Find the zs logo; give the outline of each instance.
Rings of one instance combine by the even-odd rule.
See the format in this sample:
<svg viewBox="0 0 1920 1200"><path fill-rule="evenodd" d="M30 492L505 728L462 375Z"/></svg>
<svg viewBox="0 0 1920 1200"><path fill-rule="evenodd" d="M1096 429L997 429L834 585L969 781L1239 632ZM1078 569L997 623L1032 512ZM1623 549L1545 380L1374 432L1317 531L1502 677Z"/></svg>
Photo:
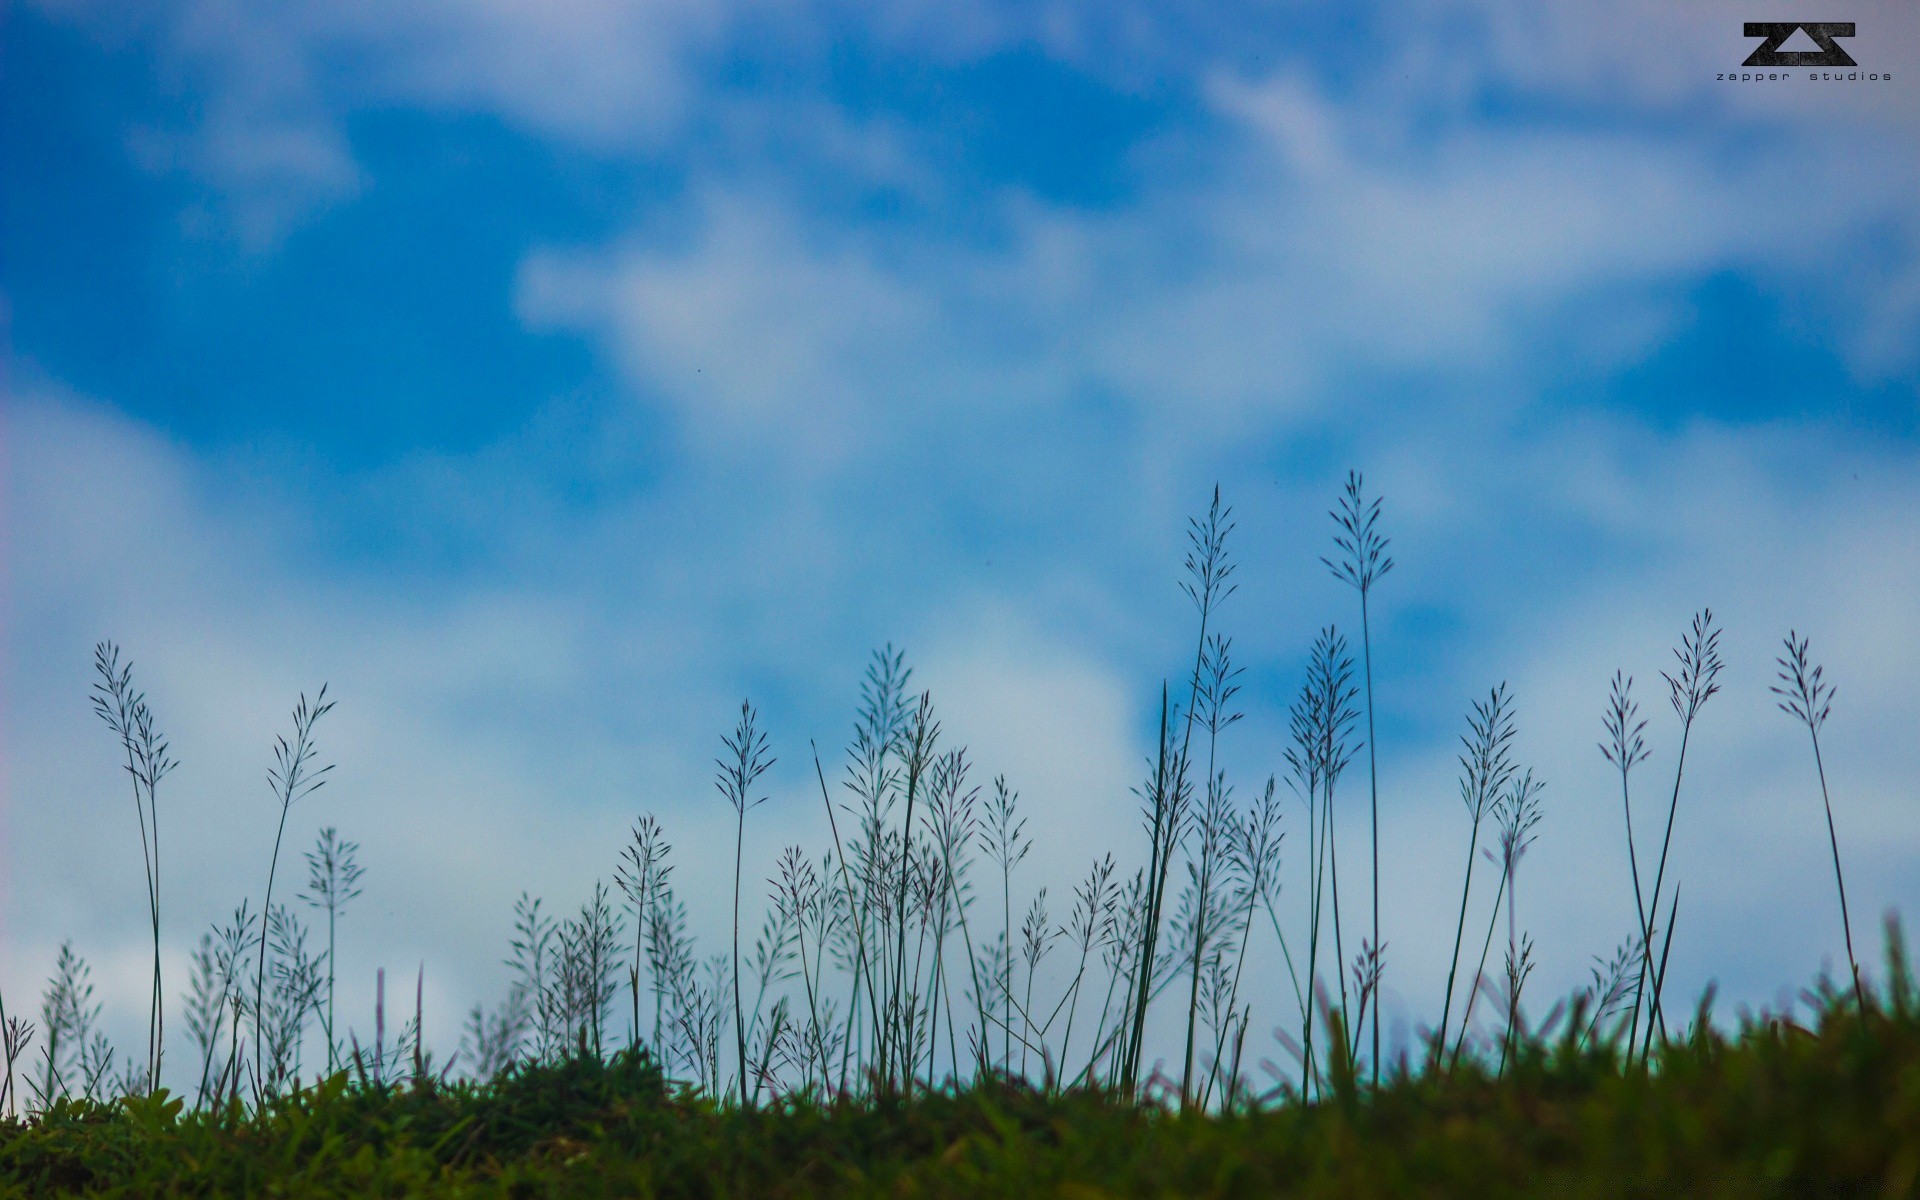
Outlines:
<svg viewBox="0 0 1920 1200"><path fill-rule="evenodd" d="M1745 22L1744 33L1746 37L1762 37L1767 39L1743 62L1743 66L1849 67L1857 65L1854 59L1834 42L1834 37L1855 37L1855 22ZM1821 48L1817 51L1783 51L1778 48L1798 30L1803 30Z"/></svg>

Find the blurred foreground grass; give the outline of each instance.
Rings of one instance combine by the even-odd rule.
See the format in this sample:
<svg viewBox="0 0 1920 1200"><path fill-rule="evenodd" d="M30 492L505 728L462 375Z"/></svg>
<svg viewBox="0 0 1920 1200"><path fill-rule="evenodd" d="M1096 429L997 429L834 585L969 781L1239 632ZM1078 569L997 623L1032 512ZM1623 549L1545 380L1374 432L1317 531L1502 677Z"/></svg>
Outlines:
<svg viewBox="0 0 1920 1200"><path fill-rule="evenodd" d="M1500 1070L1495 1056L1393 1075L1374 1093L1335 1067L1329 1100L1308 1105L1287 1097L1248 1112L1188 1113L1076 1090L1053 1095L999 1079L957 1092L820 1101L792 1099L748 1111L677 1093L640 1054L517 1066L489 1083L367 1085L344 1074L252 1110L189 1112L164 1093L101 1104L63 1101L29 1122L0 1122L0 1195L13 1196L831 1196L1333 1196L1914 1195L1920 1172L1920 1011L1897 961L1890 988L1860 1011L1852 995L1823 990L1808 1025L1753 1017L1726 1031L1700 1019L1642 1069L1612 1046L1573 1036L1528 1040Z"/></svg>

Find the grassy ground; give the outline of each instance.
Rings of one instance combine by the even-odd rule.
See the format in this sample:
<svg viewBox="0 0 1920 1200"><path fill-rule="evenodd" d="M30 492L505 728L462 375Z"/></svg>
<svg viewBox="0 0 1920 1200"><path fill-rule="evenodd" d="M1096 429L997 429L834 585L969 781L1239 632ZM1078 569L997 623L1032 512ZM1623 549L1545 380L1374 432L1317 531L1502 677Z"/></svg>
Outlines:
<svg viewBox="0 0 1920 1200"><path fill-rule="evenodd" d="M1920 1015L1900 984L1861 1017L1851 996L1829 999L1810 1027L1752 1020L1728 1034L1705 1028L1657 1053L1649 1071L1622 1061L1617 1047L1567 1038L1529 1043L1501 1071L1494 1056L1385 1080L1375 1093L1335 1070L1328 1100L1310 1105L1288 1100L1234 1114L1183 1113L1080 1093L1050 1096L1004 1081L950 1093L826 1103L791 1101L750 1111L672 1094L650 1062L631 1054L514 1068L487 1085L358 1086L345 1075L271 1103L262 1113L184 1112L177 1098L126 1098L107 1105L63 1102L29 1123L0 1123L0 1195L227 1196L924 1196L1907 1195L1920 1193Z"/></svg>
<svg viewBox="0 0 1920 1200"><path fill-rule="evenodd" d="M1600 749L1618 779L1634 927L1543 1031L1525 1031L1535 952L1514 898L1544 786L1516 755L1516 704L1503 683L1472 703L1460 762L1466 857L1440 1020L1423 1062L1395 1070L1381 1052L1378 825L1366 822L1371 904L1341 915L1334 785L1367 746L1366 815L1375 818L1367 594L1393 564L1357 474L1337 507L1334 571L1361 599L1360 667L1332 626L1320 634L1289 717L1288 778L1238 801L1215 756L1240 690L1217 609L1234 592L1230 510L1219 497L1190 526L1184 588L1200 617L1190 680L1161 694L1159 738L1139 795L1146 864L1130 876L1111 852L1094 859L1063 924L1015 872L1033 848L1012 786L971 782L965 746L950 744L898 650L873 656L837 796L816 753L812 764L832 848L780 854L756 938L744 832L774 758L753 707L744 701L715 780L733 815L733 935L725 953L699 953L674 890L663 825L645 814L619 856L614 890L599 880L574 918L523 893L516 909L507 997L472 1010L462 1048L437 1075L422 1040L421 977L415 977L413 1021L388 1041L384 974L377 974L373 1041L336 1024L334 967L338 918L359 892L355 844L322 829L303 899L327 917L324 949L274 889L289 808L325 781L313 734L332 703L302 696L269 772L279 824L263 902L202 935L183 1001L197 1053L174 1077L200 1080L188 1104L154 1088L166 1040L156 788L173 758L116 647L97 648L95 707L120 742L141 822L154 961L146 1053L115 1058L83 958L64 945L34 1024L0 1006L0 1112L32 1114L0 1123L0 1195L235 1196L1500 1196L1914 1194L1920 1170L1920 1009L1891 916L1885 989L1876 993L1859 972L1819 736L1833 697L1803 638L1789 634L1774 694L1809 734L1847 954L1847 983L1807 997L1808 1026L1759 1017L1730 1028L1675 1012L1664 987L1681 891L1671 844L1695 719L1720 686L1719 626L1702 609L1663 677L1680 728L1670 791L1661 779L1635 842L1632 772L1650 756L1630 676L1615 674ZM1252 1068L1277 1045L1298 1051L1290 1091ZM301 1066L316 1021L327 1061L356 1068L315 1082ZM1058 1063L1087 1090L1033 1089L1024 1075ZM1286 972L1242 970L1268 932ZM1291 827L1296 854L1282 912L1281 842ZM638 1037L654 1052L602 1053Z"/></svg>

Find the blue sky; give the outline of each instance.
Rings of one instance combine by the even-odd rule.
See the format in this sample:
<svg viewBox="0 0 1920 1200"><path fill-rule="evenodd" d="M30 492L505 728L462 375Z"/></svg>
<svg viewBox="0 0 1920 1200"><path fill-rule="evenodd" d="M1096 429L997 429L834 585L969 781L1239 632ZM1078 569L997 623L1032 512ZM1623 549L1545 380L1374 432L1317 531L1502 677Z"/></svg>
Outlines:
<svg viewBox="0 0 1920 1200"><path fill-rule="evenodd" d="M762 706L781 762L754 854L823 836L805 747L838 753L869 650L898 643L986 774L1005 771L1060 849L1025 881L1062 895L1094 844L1136 851L1130 798L1160 685L1191 655L1191 616L1176 586L1184 524L1219 482L1237 514L1242 587L1224 616L1249 682L1228 759L1244 795L1278 769L1285 710L1315 629L1358 613L1323 569L1328 507L1349 467L1382 491L1399 567L1377 597L1389 1012L1415 1023L1437 1008L1445 902L1467 840L1451 760L1467 701L1506 679L1520 696L1522 754L1550 783L1527 918L1544 948L1543 991L1571 988L1630 921L1622 835L1595 739L1612 670L1637 675L1665 772L1673 749L1656 673L1693 610L1710 604L1727 624L1728 690L1710 714L1675 840L1693 911L1676 944L1680 985L1756 1003L1806 981L1839 946L1810 763L1766 691L1780 635L1806 631L1842 689L1830 735L1856 914L1913 908L1916 618L1920 618L1920 115L1911 6L1862 6L1853 55L1891 82L1723 84L1750 47L1741 6L1310 5L742 3L314 5L30 0L9 12L0 75L0 277L8 323L3 987L30 993L67 935L94 961L115 1020L132 1029L142 977L137 839L85 696L93 641L124 643L183 759L168 799L172 954L259 884L273 815L259 775L296 694L331 681L337 782L294 820L298 843L329 822L365 846L369 890L341 958L353 986L424 960L440 1028L497 988L512 899L524 887L568 907L611 871L627 823L656 810L690 862L715 862L722 814L704 773L742 695ZM720 893L693 890L696 919L718 930Z"/></svg>

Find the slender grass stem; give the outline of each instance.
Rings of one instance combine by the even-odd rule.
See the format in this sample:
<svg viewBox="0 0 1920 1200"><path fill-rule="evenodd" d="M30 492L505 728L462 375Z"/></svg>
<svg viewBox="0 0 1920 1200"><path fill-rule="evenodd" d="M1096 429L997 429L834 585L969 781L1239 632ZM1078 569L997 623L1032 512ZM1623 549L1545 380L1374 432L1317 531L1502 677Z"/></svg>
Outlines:
<svg viewBox="0 0 1920 1200"><path fill-rule="evenodd" d="M1642 737L1647 722L1638 719L1638 708L1631 696L1632 679L1616 670L1611 687L1608 706L1602 723L1609 740L1600 744L1602 755L1620 771L1624 823L1636 912L1636 941L1641 942L1643 955L1650 928L1649 919L1638 869L1630 795L1630 771L1649 756ZM1641 997L1636 987L1628 1039L1630 1047L1637 1039Z"/></svg>
<svg viewBox="0 0 1920 1200"><path fill-rule="evenodd" d="M1689 632L1674 651L1678 666L1675 672L1662 674L1669 686L1670 702L1683 726L1666 826L1648 910L1649 918L1657 917L1663 894L1663 887L1693 724L1707 700L1719 691L1718 678L1723 666L1717 650L1719 635L1710 609L1702 609L1694 618ZM1664 970L1656 971L1650 954L1654 931L1650 923L1645 930L1640 982L1636 986L1636 997L1642 993L1649 978L1654 982L1646 1042L1649 1047L1656 1025L1663 1038L1666 1036L1661 991ZM1671 921L1666 931L1666 946L1670 950L1673 932Z"/></svg>
<svg viewBox="0 0 1920 1200"><path fill-rule="evenodd" d="M1845 886L1832 810L1817 733L1811 738L1822 795L1835 871L1843 925L1843 932L1853 986L1861 1015L1865 1016L1866 1004L1859 966L1853 947Z"/></svg>
<svg viewBox="0 0 1920 1200"><path fill-rule="evenodd" d="M765 796L755 798L751 795L758 780L773 764L765 735L758 729L756 715L749 701L743 701L739 720L732 735L722 739L729 756L715 761L721 772L715 785L736 813L736 856L733 884L732 956L731 971L740 1101L743 1108L751 1106L748 1081L750 1066L747 1051L747 1031L740 988L739 903L742 875L745 813L766 800Z"/></svg>
<svg viewBox="0 0 1920 1200"><path fill-rule="evenodd" d="M1836 879L1845 943L1856 1001L1863 1019L1866 1012L1864 990L1851 936L1850 918L1833 813L1818 735L1830 712L1835 689L1823 681L1823 666L1809 663L1809 641L1791 630L1785 641L1786 654L1778 659L1780 685L1773 686L1770 691L1783 698L1779 705L1782 711L1798 719L1809 731L1823 803Z"/></svg>
<svg viewBox="0 0 1920 1200"><path fill-rule="evenodd" d="M1368 588L1361 591L1363 646L1363 669L1367 731L1366 740L1369 759L1369 800L1371 820L1371 885L1372 945L1377 948L1382 946L1380 928L1380 855L1378 785L1373 682L1372 678ZM1379 1082L1380 1044L1380 1015L1382 1006L1376 996L1373 1016L1371 1058L1372 1085L1377 1089ZM1376 992L1380 984L1376 976Z"/></svg>
<svg viewBox="0 0 1920 1200"><path fill-rule="evenodd" d="M1503 792L1516 769L1511 759L1511 744L1514 734L1512 704L1503 682L1490 691L1487 701L1475 701L1468 718L1469 734L1462 737L1460 796L1472 823L1467 861L1439 1034L1438 1046L1444 1049L1455 985L1481 823L1491 804Z"/></svg>
<svg viewBox="0 0 1920 1200"><path fill-rule="evenodd" d="M267 775L281 807L263 905L253 1013L255 1036L254 1072L256 1100L264 1100L267 1083L263 1069L266 959L269 945L268 924L272 911L272 896L279 852L282 846L288 814L294 803L325 785L332 763L313 772L308 769L317 751L312 739L317 721L335 706L326 699L327 687L324 683L311 706L303 692L293 712L293 739L277 738L275 752L276 762Z"/></svg>
<svg viewBox="0 0 1920 1200"><path fill-rule="evenodd" d="M1371 673L1370 594L1372 586L1394 568L1393 559L1385 554L1390 541L1378 531L1382 499L1365 500L1361 473L1350 470L1343 497L1329 514L1336 523L1335 545L1340 558L1321 560L1337 578L1353 587L1359 594L1362 620L1364 673L1371 824L1371 883L1372 947L1381 948L1379 885L1380 881L1378 784L1373 678ZM1372 1084L1377 1087L1380 1055L1380 1004L1374 1004L1371 1064Z"/></svg>

